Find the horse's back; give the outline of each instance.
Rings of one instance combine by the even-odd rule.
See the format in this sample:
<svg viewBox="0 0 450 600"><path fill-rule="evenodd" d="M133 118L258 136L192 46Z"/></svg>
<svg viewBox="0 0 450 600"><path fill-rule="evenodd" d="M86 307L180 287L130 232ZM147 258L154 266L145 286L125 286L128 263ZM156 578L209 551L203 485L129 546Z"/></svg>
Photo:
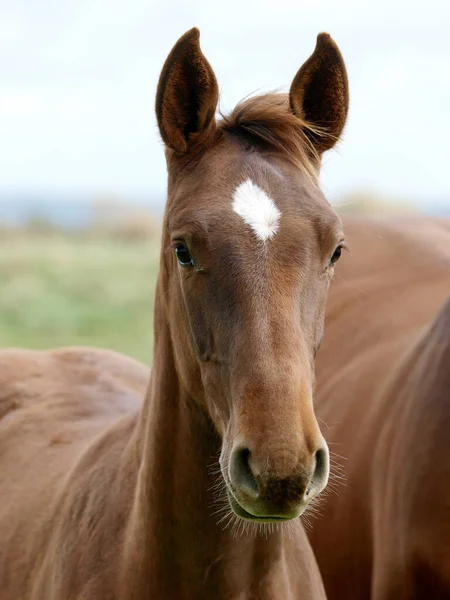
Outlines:
<svg viewBox="0 0 450 600"><path fill-rule="evenodd" d="M97 432L122 415L139 408L144 395L149 373L147 368L132 359L111 351L87 348L68 348L45 352L14 349L0 351L0 464L8 460L9 452L15 457L15 464L22 454L27 457L30 453L60 446L72 446L87 441Z"/></svg>
<svg viewBox="0 0 450 600"><path fill-rule="evenodd" d="M68 474L90 442L102 431L126 414L136 412L144 396L149 374L148 369L131 359L113 352L84 348L70 348L46 352L29 351L12 349L0 351L0 540L0 587L2 591L2 600L23 597L27 577L45 542L40 536L41 529L51 517L52 506Z"/></svg>
<svg viewBox="0 0 450 600"><path fill-rule="evenodd" d="M93 348L73 347L47 351L35 351L12 348L0 350L0 415L3 416L11 410L47 402L52 397L56 401L59 394L64 394L65 400L76 401L82 400L83 394L76 395L81 390L88 393L93 392L96 398L112 387L117 390L117 384L134 391L142 392L142 388L148 382L149 370L133 359L112 351ZM134 403L134 393L128 398ZM127 408L125 394L123 399Z"/></svg>

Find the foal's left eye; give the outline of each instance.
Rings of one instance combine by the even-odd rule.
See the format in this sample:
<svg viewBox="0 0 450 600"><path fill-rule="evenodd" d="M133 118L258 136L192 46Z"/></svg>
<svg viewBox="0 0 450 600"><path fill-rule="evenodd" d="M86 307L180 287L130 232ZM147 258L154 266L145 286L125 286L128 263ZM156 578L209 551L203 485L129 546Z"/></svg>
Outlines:
<svg viewBox="0 0 450 600"><path fill-rule="evenodd" d="M189 250L185 244L178 243L175 248L175 251L179 264L184 267L189 266L193 266L193 260Z"/></svg>
<svg viewBox="0 0 450 600"><path fill-rule="evenodd" d="M342 250L342 246L338 246L335 250L330 260L330 265L332 266L338 261L341 256Z"/></svg>

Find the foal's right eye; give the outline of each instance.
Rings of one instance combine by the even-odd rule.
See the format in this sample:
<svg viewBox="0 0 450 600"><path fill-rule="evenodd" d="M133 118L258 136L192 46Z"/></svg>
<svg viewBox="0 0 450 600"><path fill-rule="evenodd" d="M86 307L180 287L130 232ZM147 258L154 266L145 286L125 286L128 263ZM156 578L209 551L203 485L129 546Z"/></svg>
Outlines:
<svg viewBox="0 0 450 600"><path fill-rule="evenodd" d="M178 262L181 266L185 267L189 266L193 266L193 260L189 250L185 244L180 243L175 246L175 251Z"/></svg>
<svg viewBox="0 0 450 600"><path fill-rule="evenodd" d="M343 246L340 244L341 245L337 246L330 260L330 265L331 267L334 266L341 256Z"/></svg>

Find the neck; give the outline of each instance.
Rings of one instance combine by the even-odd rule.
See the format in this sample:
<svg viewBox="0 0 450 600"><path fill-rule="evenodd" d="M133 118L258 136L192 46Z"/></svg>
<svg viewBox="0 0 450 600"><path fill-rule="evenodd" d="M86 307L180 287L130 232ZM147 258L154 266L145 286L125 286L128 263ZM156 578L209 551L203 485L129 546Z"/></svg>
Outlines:
<svg viewBox="0 0 450 600"><path fill-rule="evenodd" d="M141 600L151 598L179 599L190 598L230 597L230 590L236 589L236 596L242 592L241 580L248 587L257 576L261 580L261 568L269 569L268 559L279 564L282 551L280 534L274 533L267 539L250 536L234 537L217 522L220 518L215 513L212 487L214 482L209 472L219 456L220 440L204 410L184 391L177 374L168 330L163 331L158 327L152 376L141 416L136 428L134 446L137 450L138 470L133 506L126 534L124 560L126 597L132 600ZM158 324L167 323L162 318Z"/></svg>

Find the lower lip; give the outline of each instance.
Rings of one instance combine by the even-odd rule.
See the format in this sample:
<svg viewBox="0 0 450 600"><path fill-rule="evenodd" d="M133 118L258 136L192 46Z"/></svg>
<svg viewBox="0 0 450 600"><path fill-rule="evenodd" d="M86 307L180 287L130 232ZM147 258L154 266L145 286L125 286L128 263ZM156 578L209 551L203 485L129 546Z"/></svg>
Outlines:
<svg viewBox="0 0 450 600"><path fill-rule="evenodd" d="M254 515L246 511L237 501L231 492L228 490L227 492L230 505L234 513L239 517L246 520L254 522L268 523L273 522L286 522L296 518L302 514L304 510L303 509L297 514L290 517L270 516L266 517Z"/></svg>

